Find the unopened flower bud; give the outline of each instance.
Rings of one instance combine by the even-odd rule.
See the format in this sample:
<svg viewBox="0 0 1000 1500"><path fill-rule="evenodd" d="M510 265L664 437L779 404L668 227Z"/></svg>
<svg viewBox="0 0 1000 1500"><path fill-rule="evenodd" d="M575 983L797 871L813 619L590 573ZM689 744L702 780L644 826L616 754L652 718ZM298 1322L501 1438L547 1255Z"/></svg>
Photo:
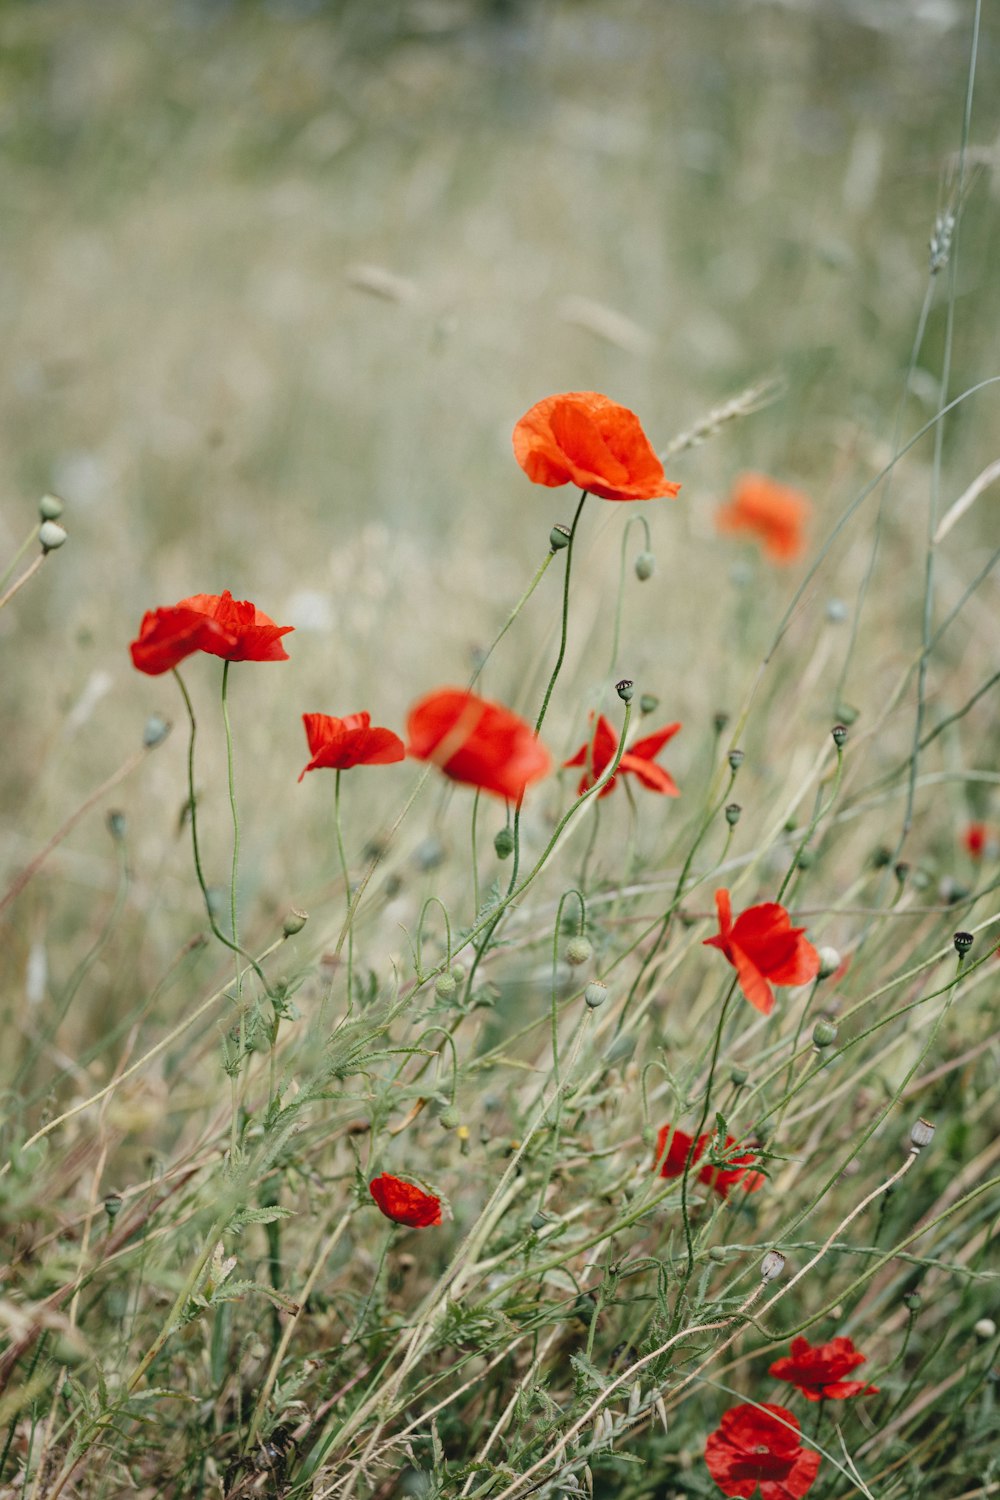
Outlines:
<svg viewBox="0 0 1000 1500"><path fill-rule="evenodd" d="M652 714L659 705L659 699L655 694L645 693L640 696L640 710L641 714L646 715Z"/></svg>
<svg viewBox="0 0 1000 1500"><path fill-rule="evenodd" d="M848 611L846 606L842 600L835 598L829 600L826 606L826 617L829 622L834 623L842 623L848 617Z"/></svg>
<svg viewBox="0 0 1000 1500"><path fill-rule="evenodd" d="M953 941L955 950L959 958L964 958L970 951L974 941L973 934L966 931L959 931L954 934Z"/></svg>
<svg viewBox="0 0 1000 1500"><path fill-rule="evenodd" d="M826 1019L818 1021L813 1030L812 1039L815 1046L821 1050L833 1045L837 1041L838 1027L832 1022Z"/></svg>
<svg viewBox="0 0 1000 1500"><path fill-rule="evenodd" d="M974 1325L974 1332L977 1337L985 1341L995 1337L997 1330L997 1326L993 1319L985 1317L978 1320Z"/></svg>
<svg viewBox="0 0 1000 1500"><path fill-rule="evenodd" d="M438 976L435 986L435 993L440 1000L447 1000L453 997L457 988L456 979L447 971Z"/></svg>
<svg viewBox="0 0 1000 1500"><path fill-rule="evenodd" d="M731 1067L730 1074L730 1080L734 1086L740 1087L745 1084L749 1075L747 1069L740 1065L735 1064Z"/></svg>
<svg viewBox="0 0 1000 1500"><path fill-rule="evenodd" d="M631 702L634 691L634 685L632 679L622 679L615 685L617 694L622 701L626 703Z"/></svg>
<svg viewBox="0 0 1000 1500"><path fill-rule="evenodd" d="M59 523L53 520L46 520L39 526L38 538L44 554L57 549L63 545L67 539L67 532Z"/></svg>
<svg viewBox="0 0 1000 1500"><path fill-rule="evenodd" d="M719 710L714 713L713 718L713 726L716 733L721 735L724 731L728 724L730 716L726 711Z"/></svg>
<svg viewBox="0 0 1000 1500"><path fill-rule="evenodd" d="M170 734L171 724L161 716L154 713L147 718L143 733L143 746L148 749L158 746Z"/></svg>
<svg viewBox="0 0 1000 1500"><path fill-rule="evenodd" d="M57 496L47 492L41 498L39 505L39 514L41 521L57 521L62 515L64 508L63 501Z"/></svg>
<svg viewBox="0 0 1000 1500"><path fill-rule="evenodd" d="M110 810L107 815L107 827L112 838L117 842L123 842L127 829L127 821L125 813L120 810Z"/></svg>
<svg viewBox="0 0 1000 1500"><path fill-rule="evenodd" d="M828 978L838 970L841 964L841 956L838 950L831 946L823 946L818 949L819 964L818 979Z"/></svg>
<svg viewBox="0 0 1000 1500"><path fill-rule="evenodd" d="M636 577L641 581L647 581L655 571L655 557L651 551L645 550L638 554L634 565Z"/></svg>
<svg viewBox="0 0 1000 1500"><path fill-rule="evenodd" d="M656 1133L651 1125L646 1124L641 1132L643 1144L647 1147L652 1146L656 1138Z"/></svg>
<svg viewBox="0 0 1000 1500"><path fill-rule="evenodd" d="M612 1040L603 1055L603 1060L610 1065L630 1058L635 1050L636 1044L636 1038L634 1033L624 1031L617 1034ZM651 1144L652 1136L649 1143Z"/></svg>
<svg viewBox="0 0 1000 1500"><path fill-rule="evenodd" d="M308 919L308 914L293 907L286 915L283 921L282 931L285 938L289 938L299 933L304 927Z"/></svg>
<svg viewBox="0 0 1000 1500"><path fill-rule="evenodd" d="M842 723L835 724L831 731L832 737L838 750L843 748L848 736L848 727Z"/></svg>
<svg viewBox="0 0 1000 1500"><path fill-rule="evenodd" d="M457 983L461 983L466 977L466 973L464 965L457 961L452 964L449 972L453 978Z"/></svg>
<svg viewBox="0 0 1000 1500"><path fill-rule="evenodd" d="M932 1142L935 1131L935 1125L923 1118L919 1118L911 1128L910 1135L911 1149L916 1152L927 1146Z"/></svg>
<svg viewBox="0 0 1000 1500"><path fill-rule="evenodd" d="M741 749L736 748L729 750L727 758L730 768L735 773L743 763L745 757L744 753Z"/></svg>
<svg viewBox="0 0 1000 1500"><path fill-rule="evenodd" d="M742 811L741 805L736 803L730 803L725 808L725 817L727 822L730 827L735 827L739 821Z"/></svg>
<svg viewBox="0 0 1000 1500"><path fill-rule="evenodd" d="M772 1249L765 1254L760 1266L761 1280L767 1283L779 1278L785 1268L785 1256L779 1252Z"/></svg>
<svg viewBox="0 0 1000 1500"><path fill-rule="evenodd" d="M507 859L514 850L514 837L512 829L508 826L504 826L497 833L494 839L494 847L497 857L502 860Z"/></svg>
<svg viewBox="0 0 1000 1500"><path fill-rule="evenodd" d="M461 1118L457 1110L453 1105L449 1105L440 1114L438 1118L441 1125L444 1129L451 1130L457 1128L460 1123Z"/></svg>
<svg viewBox="0 0 1000 1500"><path fill-rule="evenodd" d="M583 935L577 935L567 945L565 951L565 959L571 966L581 966L589 962L593 956L593 947L589 940Z"/></svg>
<svg viewBox="0 0 1000 1500"><path fill-rule="evenodd" d="M549 538L550 548L554 553L565 548L569 545L570 537L570 528L562 524L558 524L552 527Z"/></svg>
<svg viewBox="0 0 1000 1500"><path fill-rule="evenodd" d="M727 1257L724 1247L716 1245L714 1245L709 1248L708 1254L710 1259L714 1262L718 1264L724 1263Z"/></svg>
<svg viewBox="0 0 1000 1500"><path fill-rule="evenodd" d="M852 726L857 720L861 711L850 704L842 703L837 707L836 714L838 723L848 728Z"/></svg>
<svg viewBox="0 0 1000 1500"><path fill-rule="evenodd" d="M600 1007L607 1000L608 991L607 987L601 980L591 980L584 990L584 997L587 1007L593 1010Z"/></svg>
<svg viewBox="0 0 1000 1500"><path fill-rule="evenodd" d="M815 851L807 847L799 851L796 862L798 868L805 870L810 869L815 862L816 856Z"/></svg>

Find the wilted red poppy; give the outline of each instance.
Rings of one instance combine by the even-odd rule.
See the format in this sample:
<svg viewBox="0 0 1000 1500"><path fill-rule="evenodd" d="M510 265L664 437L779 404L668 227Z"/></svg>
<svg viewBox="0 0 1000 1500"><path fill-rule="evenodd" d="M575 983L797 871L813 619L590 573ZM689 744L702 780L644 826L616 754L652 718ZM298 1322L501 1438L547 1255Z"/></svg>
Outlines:
<svg viewBox="0 0 1000 1500"><path fill-rule="evenodd" d="M766 556L776 563L790 563L801 554L805 546L804 529L812 508L809 500L802 492L783 485L763 474L747 473L740 476L734 487L729 504L716 512L716 527L721 533L749 531L761 542Z"/></svg>
<svg viewBox="0 0 1000 1500"><path fill-rule="evenodd" d="M731 1187L739 1184L744 1191L751 1192L759 1190L766 1180L762 1173L747 1169L753 1167L756 1161L756 1154L748 1148L734 1155L731 1149L738 1144L735 1138L727 1135L724 1151L726 1166L717 1166L707 1163L698 1171L698 1179L726 1198ZM668 1124L662 1127L658 1135L654 1167L664 1179L673 1179L683 1175L694 1138ZM698 1137L691 1158L693 1163L701 1159L713 1139L707 1132Z"/></svg>
<svg viewBox="0 0 1000 1500"><path fill-rule="evenodd" d="M426 1193L416 1186L384 1172L369 1184L372 1197L383 1215L397 1223L414 1229L441 1225L441 1201L436 1196Z"/></svg>
<svg viewBox="0 0 1000 1500"><path fill-rule="evenodd" d="M663 468L649 442L635 413L596 392L575 392L551 396L537 403L516 424L512 438L516 460L532 481L552 488L572 482L584 490L609 500L625 501L677 495L681 485L666 480Z"/></svg>
<svg viewBox="0 0 1000 1500"><path fill-rule="evenodd" d="M800 1425L792 1412L778 1405L765 1403L760 1405L741 1404L723 1413L720 1427L708 1436L705 1448L705 1461L712 1477L726 1496L748 1500L757 1493L758 1484L762 1500L800 1500L812 1486L820 1466L820 1453L800 1446Z"/></svg>
<svg viewBox="0 0 1000 1500"><path fill-rule="evenodd" d="M308 771L323 768L343 770L360 765L386 764L401 761L405 756L405 748L401 739L387 728L370 728L370 716L366 711L341 718L320 714L306 714L302 716L312 758L298 778L300 782Z"/></svg>
<svg viewBox="0 0 1000 1500"><path fill-rule="evenodd" d="M793 928L788 911L777 903L763 903L747 909L732 923L730 892L724 889L715 893L720 926L720 935L704 940L704 944L719 949L736 969L741 990L748 1001L765 1015L771 1012L775 999L771 983L796 986L809 982L817 976L820 965L819 953L804 936L805 928Z"/></svg>
<svg viewBox="0 0 1000 1500"><path fill-rule="evenodd" d="M411 707L407 723L408 740L407 753L418 759L431 761L451 778L512 801L519 799L528 785L544 776L551 768L551 756L526 722L502 705L481 698L466 690L446 688L433 692Z"/></svg>
<svg viewBox="0 0 1000 1500"><path fill-rule="evenodd" d="M809 1401L818 1401L823 1398L844 1399L862 1393L877 1393L878 1388L857 1380L846 1380L842 1377L866 1361L866 1356L857 1351L850 1337L838 1336L826 1343L812 1346L805 1337L795 1337L790 1346L790 1356L778 1359L770 1367L769 1373L777 1379L794 1384Z"/></svg>
<svg viewBox="0 0 1000 1500"><path fill-rule="evenodd" d="M624 753L614 775L598 794L599 799L609 795L621 774L632 774L650 790L672 797L680 796L679 790L669 773L653 759L682 726L679 722L671 724L636 742ZM563 763L564 767L584 766L584 773L578 785L578 794L582 794L597 782L613 760L618 746L618 737L606 716L600 715L597 720L592 741L581 746L574 756Z"/></svg>
<svg viewBox="0 0 1000 1500"><path fill-rule="evenodd" d="M228 590L219 596L201 594L184 599L174 606L147 612L141 624L139 636L130 646L133 663L137 669L150 675L158 675L172 669L193 652L202 651L230 661L272 661L288 659L280 640L294 627L279 627L250 601L235 601Z"/></svg>

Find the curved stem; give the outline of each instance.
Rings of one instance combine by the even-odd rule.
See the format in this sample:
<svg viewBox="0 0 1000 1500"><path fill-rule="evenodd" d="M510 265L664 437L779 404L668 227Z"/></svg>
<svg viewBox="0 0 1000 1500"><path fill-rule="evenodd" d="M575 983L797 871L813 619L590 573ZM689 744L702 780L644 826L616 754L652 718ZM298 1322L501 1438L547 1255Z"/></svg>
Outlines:
<svg viewBox="0 0 1000 1500"><path fill-rule="evenodd" d="M335 771L334 817L336 841L344 883L345 900L347 909L347 997L349 1008L353 998L353 923L351 919L351 906L352 898L349 871L342 831L341 810L341 769Z"/></svg>

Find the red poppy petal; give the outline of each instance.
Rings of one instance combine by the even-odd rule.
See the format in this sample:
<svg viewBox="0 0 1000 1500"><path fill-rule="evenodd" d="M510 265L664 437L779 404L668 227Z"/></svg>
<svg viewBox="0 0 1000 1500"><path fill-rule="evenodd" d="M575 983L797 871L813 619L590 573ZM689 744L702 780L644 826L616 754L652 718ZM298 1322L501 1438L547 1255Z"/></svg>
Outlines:
<svg viewBox="0 0 1000 1500"><path fill-rule="evenodd" d="M774 994L767 980L756 965L742 949L732 944L731 961L736 969L740 988L748 1002L764 1014L770 1014L775 1002Z"/></svg>
<svg viewBox="0 0 1000 1500"><path fill-rule="evenodd" d="M621 758L618 771L633 774L647 788L663 795L678 797L680 793L673 779L666 770L654 762L637 757L633 752L628 752Z"/></svg>
<svg viewBox="0 0 1000 1500"><path fill-rule="evenodd" d="M667 726L637 741L630 746L630 754L642 759L653 759L663 747L667 743L679 732L682 727L680 721Z"/></svg>

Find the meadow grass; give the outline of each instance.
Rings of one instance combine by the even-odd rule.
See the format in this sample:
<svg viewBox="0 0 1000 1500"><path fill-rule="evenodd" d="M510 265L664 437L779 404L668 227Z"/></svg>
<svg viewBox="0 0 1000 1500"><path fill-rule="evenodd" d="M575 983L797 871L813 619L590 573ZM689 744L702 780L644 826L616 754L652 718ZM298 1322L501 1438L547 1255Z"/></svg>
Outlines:
<svg viewBox="0 0 1000 1500"><path fill-rule="evenodd" d="M997 38L975 8L876 31L825 7L366 5L98 10L61 1L0 10L10 112L2 168L21 215L8 249L6 436L0 635L5 736L0 975L5 1019L0 1487L10 1497L215 1495L711 1497L705 1442L734 1405L772 1403L791 1410L820 1466L813 1496L960 1500L997 1493L997 838L995 501L988 482L949 528L945 518L996 458L994 111ZM680 786L675 800L621 775L609 797L578 793L578 768L539 781L517 809L414 762L307 775L301 713L360 711L403 733L408 705L439 684L470 683L535 726L559 767L603 712L624 749L673 720L684 726L657 757ZM681 497L631 505L528 484L508 449L513 423L540 395L600 389L637 410ZM134 673L126 653L145 609L225 586L294 630L287 663L184 661L182 685ZM770 1016L748 1006L712 936L720 887L738 911L779 899L822 952L822 978L780 990ZM807 550L785 568L714 522L739 470L764 469L812 496ZM811 1403L767 1372L796 1336L854 1339L875 1392ZM388 1172L442 1201L442 1223L411 1229L379 1213L368 1184ZM66 544L42 551L36 496L60 491ZM662 1176L666 1124L705 1141ZM714 1178L750 1152L763 1183Z"/></svg>

